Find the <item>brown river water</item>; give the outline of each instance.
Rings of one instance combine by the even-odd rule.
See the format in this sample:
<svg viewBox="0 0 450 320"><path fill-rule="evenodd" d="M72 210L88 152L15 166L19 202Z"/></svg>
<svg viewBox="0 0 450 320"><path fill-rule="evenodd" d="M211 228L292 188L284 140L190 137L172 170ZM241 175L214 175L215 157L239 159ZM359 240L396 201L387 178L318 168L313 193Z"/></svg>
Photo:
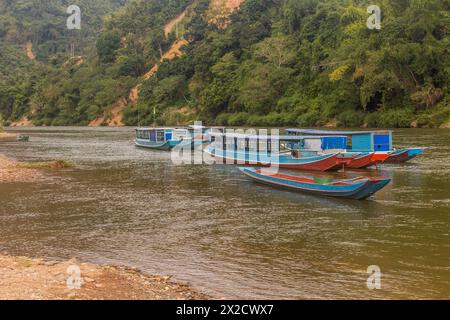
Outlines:
<svg viewBox="0 0 450 320"><path fill-rule="evenodd" d="M0 183L0 252L52 259L66 259L74 257L87 262L133 266L152 274L173 275L174 280L187 282L216 298L292 299L417 298L450 299L450 130L397 130L394 137L397 146L428 146L426 154L402 165L383 165L380 169L330 174L339 177L354 177L359 175L386 176L392 178L392 183L368 201L330 199L294 193L254 184L239 173L235 166L173 165L169 153L134 148L132 128L33 128L13 130L30 135L31 142L0 142L0 154L23 161L62 159L73 161L76 168L47 172L48 178L38 183ZM381 268L381 290L369 290L366 283L370 264Z"/></svg>

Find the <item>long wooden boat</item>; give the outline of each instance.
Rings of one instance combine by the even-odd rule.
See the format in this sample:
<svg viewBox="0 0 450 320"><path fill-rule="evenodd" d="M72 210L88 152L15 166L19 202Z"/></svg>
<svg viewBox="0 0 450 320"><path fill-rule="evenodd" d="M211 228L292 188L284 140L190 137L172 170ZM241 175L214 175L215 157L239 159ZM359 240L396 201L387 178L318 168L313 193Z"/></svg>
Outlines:
<svg viewBox="0 0 450 320"><path fill-rule="evenodd" d="M338 154L332 154L316 156L310 156L299 158L295 158L288 154L274 154L267 156L263 156L257 153L242 152L231 154L225 151L208 148L205 152L211 155L216 159L217 163L238 165L261 166L267 167L268 166L274 166L279 168L296 170L319 171L327 171L336 168Z"/></svg>
<svg viewBox="0 0 450 320"><path fill-rule="evenodd" d="M392 131L338 131L324 130L302 129L287 129L286 131L288 135L296 135L300 136L304 135L333 136L345 136L347 140L346 152L342 153L340 157L340 164L346 167L357 169L367 168L371 166L375 166L388 160L395 150L392 145Z"/></svg>
<svg viewBox="0 0 450 320"><path fill-rule="evenodd" d="M329 149L327 153L319 154L313 148L314 145L322 145L325 141L329 142L330 137L316 137L270 136L221 133L211 133L214 143L204 150L205 152L215 158L216 163L258 166L269 166L287 169L301 170L322 171L337 169L338 157L341 150ZM287 143L300 143L306 146L311 146L312 149L303 148L299 153L292 150L283 150L283 146Z"/></svg>
<svg viewBox="0 0 450 320"><path fill-rule="evenodd" d="M172 149L181 143L186 141L191 142L191 135L186 128L137 128L136 131L135 146L141 147L150 149L168 151Z"/></svg>
<svg viewBox="0 0 450 320"><path fill-rule="evenodd" d="M185 148L202 146L210 141L210 132L222 132L226 129L222 127L206 127L193 125L185 128L137 128L136 131L135 145L139 147L147 148L151 149L168 151L178 146Z"/></svg>
<svg viewBox="0 0 450 320"><path fill-rule="evenodd" d="M387 160L384 161L387 163L399 163L406 162L418 156L419 155L423 154L424 150L424 148L406 148L404 149L397 149L391 154Z"/></svg>
<svg viewBox="0 0 450 320"><path fill-rule="evenodd" d="M349 180L336 180L326 183L318 183L310 178L279 173L265 173L262 169L254 168L241 167L240 170L247 176L256 182L271 186L299 192L331 197L347 198L361 200L368 198L389 184L390 180L384 178L376 179L364 177L360 177Z"/></svg>

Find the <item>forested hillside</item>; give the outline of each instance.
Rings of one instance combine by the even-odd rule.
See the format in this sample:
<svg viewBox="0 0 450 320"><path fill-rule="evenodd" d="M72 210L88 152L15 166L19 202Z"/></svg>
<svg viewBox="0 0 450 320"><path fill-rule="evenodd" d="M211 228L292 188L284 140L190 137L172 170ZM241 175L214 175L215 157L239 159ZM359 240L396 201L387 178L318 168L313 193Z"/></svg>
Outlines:
<svg viewBox="0 0 450 320"><path fill-rule="evenodd" d="M0 0L0 111L8 122L18 120L30 112L32 105L31 100L37 89L43 85L39 82L52 71L56 70L70 59L70 44L75 44L74 53L79 60L92 49L96 43L98 35L103 25L103 17L124 5L127 0L44 0ZM69 16L66 11L70 5L79 5L82 9L82 21L81 30L67 30L66 21Z"/></svg>
<svg viewBox="0 0 450 320"><path fill-rule="evenodd" d="M54 59L66 53L70 43L75 42L80 55L88 47L94 43L95 44L99 29L101 29L103 24L102 20L105 15L116 10L124 4L127 0L44 0L0 0L0 40L7 43L26 46L29 41L33 46L34 55L41 61L47 61L51 58ZM81 30L68 30L66 26L66 21L69 16L66 11L70 5L76 5L82 8L82 26Z"/></svg>
<svg viewBox="0 0 450 320"><path fill-rule="evenodd" d="M26 116L36 125L86 125L107 112L120 99L124 99L123 122L128 125L150 125L154 120L163 125L182 124L199 118L209 124L237 126L364 126L379 127L440 126L450 121L450 92L448 87L450 70L450 1L426 0L376 1L382 11L381 30L369 30L365 24L369 16L367 9L374 1L338 0L131 0L102 21L96 19L124 1L89 1L99 5L92 9L92 29L80 45L82 59L67 61L67 38L72 41L70 33L52 26L58 15L51 19L46 18L53 6L33 8L19 5L29 3L68 4L64 1L0 1L0 41L9 45L0 47L0 111L7 122L11 123ZM158 63L177 38L186 41L183 56ZM32 41L38 63L30 62L23 51L27 41ZM178 15L180 19L177 28L166 34L163 27ZM139 100L129 99L130 90L139 83ZM156 64L160 65L152 77L144 76ZM28 19L16 19L23 8ZM32 26L33 17L40 21L40 25ZM11 77L10 69L19 70ZM6 13L9 20L2 20Z"/></svg>

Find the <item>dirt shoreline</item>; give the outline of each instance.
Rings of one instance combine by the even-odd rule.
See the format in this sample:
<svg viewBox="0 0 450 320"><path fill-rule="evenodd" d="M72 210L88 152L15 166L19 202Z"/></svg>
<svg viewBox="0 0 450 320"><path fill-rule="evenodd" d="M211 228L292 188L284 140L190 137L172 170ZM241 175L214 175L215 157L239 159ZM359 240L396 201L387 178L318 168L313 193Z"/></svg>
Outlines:
<svg viewBox="0 0 450 320"><path fill-rule="evenodd" d="M36 182L41 180L45 178L44 174L38 170L33 168L28 168L22 165L18 162L14 160L8 158L0 154L0 183L23 182Z"/></svg>
<svg viewBox="0 0 450 320"><path fill-rule="evenodd" d="M0 131L0 140L3 139L14 139L18 136L16 134Z"/></svg>
<svg viewBox="0 0 450 320"><path fill-rule="evenodd" d="M25 257L10 256L5 253L0 255L0 300L205 300L208 296L193 289L189 285L172 282L169 277L147 275L136 269L120 266L104 266L87 263L81 263L75 260L63 261L46 261L42 259L33 259ZM77 278L77 270L81 271Z"/></svg>

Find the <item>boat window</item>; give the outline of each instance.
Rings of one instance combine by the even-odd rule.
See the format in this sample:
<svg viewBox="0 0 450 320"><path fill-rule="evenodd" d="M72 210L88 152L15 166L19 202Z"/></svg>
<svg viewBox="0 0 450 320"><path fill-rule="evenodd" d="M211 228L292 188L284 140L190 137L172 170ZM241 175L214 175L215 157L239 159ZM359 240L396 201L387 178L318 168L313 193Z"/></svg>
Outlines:
<svg viewBox="0 0 450 320"><path fill-rule="evenodd" d="M148 132L143 130L138 130L136 133L136 137L139 139L148 139Z"/></svg>
<svg viewBox="0 0 450 320"><path fill-rule="evenodd" d="M267 141L265 140L258 140L258 143L259 151L266 151L267 149Z"/></svg>
<svg viewBox="0 0 450 320"><path fill-rule="evenodd" d="M233 150L234 150L235 142L234 143L235 138L231 138L229 137L227 138L226 139L226 149Z"/></svg>
<svg viewBox="0 0 450 320"><path fill-rule="evenodd" d="M150 136L150 141L155 142L156 142L156 131L154 130L152 130L149 132Z"/></svg>
<svg viewBox="0 0 450 320"><path fill-rule="evenodd" d="M246 140L241 138L237 139L237 146L239 150L244 150L246 147Z"/></svg>
<svg viewBox="0 0 450 320"><path fill-rule="evenodd" d="M157 133L157 141L165 141L164 131L160 130L158 130Z"/></svg>

